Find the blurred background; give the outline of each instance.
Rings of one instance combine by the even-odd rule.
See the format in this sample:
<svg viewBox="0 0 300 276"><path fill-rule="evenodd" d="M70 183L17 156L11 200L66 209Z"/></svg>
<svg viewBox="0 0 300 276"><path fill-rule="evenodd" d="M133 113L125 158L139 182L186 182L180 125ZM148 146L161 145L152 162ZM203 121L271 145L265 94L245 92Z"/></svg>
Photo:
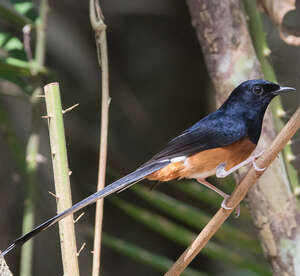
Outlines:
<svg viewBox="0 0 300 276"><path fill-rule="evenodd" d="M133 170L146 161L173 137L208 113L214 110L214 94L185 1L136 0L128 1L100 1L107 26L109 59L111 104L110 109L107 184ZM138 186L146 189L131 189L105 200L103 229L107 236L102 247L102 275L162 275L161 271L154 264L138 258L147 252L156 255L161 262L165 258L174 261L183 251L193 237L202 228L200 218L207 222L221 204L221 198L192 181L183 181L172 183L163 183L151 191L152 183L143 182ZM68 107L79 102L79 107L64 116L71 180L73 203L96 191L100 125L101 83L94 36L89 20L88 1L65 1L49 1L50 10L48 17L46 37L46 66L50 72L42 77L43 84L58 80L61 89L63 106ZM1 181L0 208L1 229L0 248L5 248L8 243L20 235L26 194L26 179L22 174L10 141L15 138L20 148L25 150L30 128L30 102L20 86L8 81L0 65L0 117L5 119L0 121L0 177ZM191 275L270 275L269 268L263 259L247 210L242 208L241 219L229 218L227 235L214 238L207 250L193 261ZM40 138L40 159L35 196L35 225L56 213L55 198L47 193L54 190L48 131L46 122L41 117ZM266 16L262 16L271 52L271 61L281 84L300 88L300 75L297 62L300 58L300 49L287 45L280 40L277 30ZM57 226L37 236L34 242L33 275L62 275L62 269ZM84 210L85 214L76 225L78 249L83 242L87 243L79 258L81 275L90 275L92 263L92 229L94 217L94 205ZM22 29L4 18L0 18L0 31L22 40ZM300 93L286 95L283 100L287 120L299 105ZM19 275L20 250L16 249L5 258L14 274ZM286 16L285 20L292 25L300 25L299 11L293 11ZM212 180L230 193L234 187L231 177L225 180ZM296 159L293 163L299 171L300 163L296 155L300 153L299 134L292 143ZM230 241L230 233L241 238L235 245ZM41 97L41 116L46 114L44 101ZM163 199L158 205L148 196ZM162 206L176 199L175 205ZM138 216L150 218L147 223ZM130 245L136 254L130 255ZM176 213L187 220L176 217ZM241 245L243 240L249 243ZM11 1L16 3L25 1Z"/></svg>

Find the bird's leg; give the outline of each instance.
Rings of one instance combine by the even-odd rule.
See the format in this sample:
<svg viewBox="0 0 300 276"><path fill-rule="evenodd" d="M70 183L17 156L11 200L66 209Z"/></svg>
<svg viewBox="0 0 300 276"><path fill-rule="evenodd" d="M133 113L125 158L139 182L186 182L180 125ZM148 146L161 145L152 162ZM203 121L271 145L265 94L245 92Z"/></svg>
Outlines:
<svg viewBox="0 0 300 276"><path fill-rule="evenodd" d="M230 196L221 190L216 187L215 186L204 179L202 178L197 178L197 181L201 184L202 184L208 188L214 191L224 198L221 205L222 208L228 210L233 209L230 207L226 206L226 202L227 200ZM236 217L239 217L240 213L240 206L238 205L236 209Z"/></svg>
<svg viewBox="0 0 300 276"><path fill-rule="evenodd" d="M219 178L223 178L227 176L237 170L244 166L250 164L248 163L252 163L253 166L256 171L263 171L267 168L260 168L256 165L255 160L256 159L264 153L264 151L261 151L261 152L255 155L251 156L242 162L237 165L226 171L225 169L226 165L225 163L222 163L217 166L216 172L216 176Z"/></svg>

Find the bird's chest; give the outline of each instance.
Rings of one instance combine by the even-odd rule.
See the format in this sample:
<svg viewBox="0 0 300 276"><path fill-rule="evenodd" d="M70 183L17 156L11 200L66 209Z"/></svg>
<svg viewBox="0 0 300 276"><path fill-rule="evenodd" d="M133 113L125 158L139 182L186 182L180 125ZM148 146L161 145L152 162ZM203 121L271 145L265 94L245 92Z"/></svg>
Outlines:
<svg viewBox="0 0 300 276"><path fill-rule="evenodd" d="M256 145L249 140L248 137L246 137L230 145L207 150L194 154L188 157L184 160L177 162L173 162L161 169L153 173L147 177L149 180L168 181L179 178L205 178L213 175L216 173L216 169L219 164L224 163L226 164L226 171L248 158L255 149Z"/></svg>

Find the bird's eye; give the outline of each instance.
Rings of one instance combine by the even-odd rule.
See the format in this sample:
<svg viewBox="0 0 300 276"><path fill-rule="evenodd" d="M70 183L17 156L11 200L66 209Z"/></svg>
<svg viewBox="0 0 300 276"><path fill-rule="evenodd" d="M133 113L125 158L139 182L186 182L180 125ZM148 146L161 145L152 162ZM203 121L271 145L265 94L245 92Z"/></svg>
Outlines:
<svg viewBox="0 0 300 276"><path fill-rule="evenodd" d="M255 86L252 88L252 92L257 95L261 95L264 91L262 87L260 86Z"/></svg>

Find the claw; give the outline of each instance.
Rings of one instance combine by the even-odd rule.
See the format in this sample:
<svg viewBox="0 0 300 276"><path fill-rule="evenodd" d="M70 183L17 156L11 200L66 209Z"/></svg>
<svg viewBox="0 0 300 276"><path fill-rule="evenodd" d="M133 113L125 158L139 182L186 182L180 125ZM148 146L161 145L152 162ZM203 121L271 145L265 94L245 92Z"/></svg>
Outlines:
<svg viewBox="0 0 300 276"><path fill-rule="evenodd" d="M236 211L235 218L239 218L240 214L240 206L239 204L236 208L235 213Z"/></svg>
<svg viewBox="0 0 300 276"><path fill-rule="evenodd" d="M226 202L229 197L224 197L224 199L221 204L221 207L226 210L229 210L234 209L232 207L228 207L226 204Z"/></svg>
<svg viewBox="0 0 300 276"><path fill-rule="evenodd" d="M226 210L231 210L234 208L232 207L228 207L226 204L227 199L228 201L229 195L228 197L224 197L224 199L221 204L221 207ZM236 208L235 212L236 212L235 218L238 218L240 215L240 206L239 204Z"/></svg>
<svg viewBox="0 0 300 276"><path fill-rule="evenodd" d="M262 150L262 151L252 157L252 164L254 168L256 171L261 172L265 170L267 168L261 168L256 165L255 160L262 155L265 151L266 150Z"/></svg>

